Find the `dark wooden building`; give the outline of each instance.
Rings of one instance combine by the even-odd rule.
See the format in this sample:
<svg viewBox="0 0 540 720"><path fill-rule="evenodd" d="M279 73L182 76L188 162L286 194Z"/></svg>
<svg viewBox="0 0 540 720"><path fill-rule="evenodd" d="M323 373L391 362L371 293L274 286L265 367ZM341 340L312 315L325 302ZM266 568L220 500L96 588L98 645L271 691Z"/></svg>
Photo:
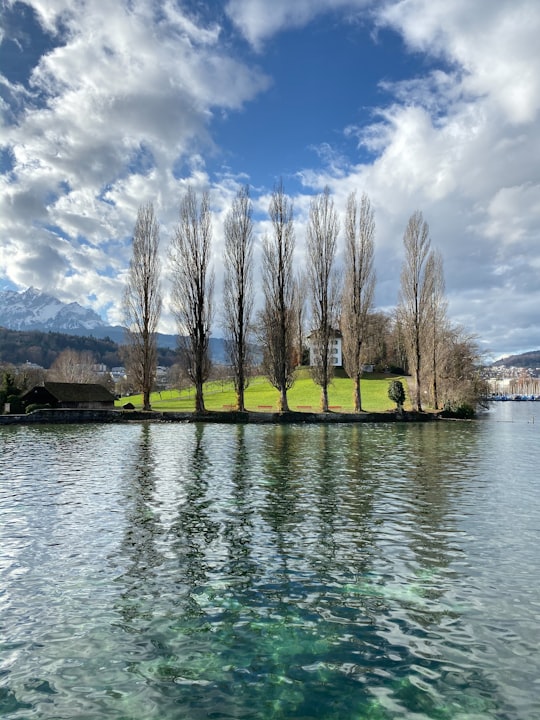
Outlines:
<svg viewBox="0 0 540 720"><path fill-rule="evenodd" d="M22 396L21 399L25 406L36 404L43 405L48 405L53 408L92 409L113 409L115 397L103 386L99 384L87 383L46 382L42 385L36 386Z"/></svg>

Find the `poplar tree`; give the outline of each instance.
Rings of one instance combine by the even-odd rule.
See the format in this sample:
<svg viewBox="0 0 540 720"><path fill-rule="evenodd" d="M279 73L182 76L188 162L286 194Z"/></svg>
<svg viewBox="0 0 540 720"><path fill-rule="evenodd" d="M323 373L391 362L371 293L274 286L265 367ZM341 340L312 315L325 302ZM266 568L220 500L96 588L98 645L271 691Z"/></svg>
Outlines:
<svg viewBox="0 0 540 720"><path fill-rule="evenodd" d="M208 192L203 192L199 198L190 185L181 199L178 224L171 242L169 253L172 282L171 305L177 321L181 359L187 374L195 388L195 412L205 412L203 388L204 383L208 378L210 370L209 346L214 280L213 272L209 269L212 232Z"/></svg>
<svg viewBox="0 0 540 720"><path fill-rule="evenodd" d="M295 244L292 203L285 194L281 180L273 191L269 207L269 214L272 225L272 235L263 237L262 279L264 296L264 308L260 315L260 330L263 347L263 363L265 372L270 382L279 392L279 411L285 412L289 411L287 396L287 392L294 383L293 321L294 299L293 253Z"/></svg>
<svg viewBox="0 0 540 720"><path fill-rule="evenodd" d="M323 193L311 201L307 233L308 278L312 317L311 345L314 362L312 369L312 377L321 388L321 410L328 413L328 386L335 371L331 353L337 322L338 288L334 269L334 265L339 227L339 220L327 186Z"/></svg>
<svg viewBox="0 0 540 720"><path fill-rule="evenodd" d="M132 241L132 253L123 300L123 314L126 331L125 364L128 374L132 379L136 389L143 393L143 410L151 410L150 395L154 383L157 363L157 344L156 335L162 307L162 298L160 284L161 263L159 257L159 224L156 218L153 203L147 203L139 208Z"/></svg>
<svg viewBox="0 0 540 720"><path fill-rule="evenodd" d="M446 313L447 303L445 296L445 283L442 256L438 250L433 250L428 257L426 269L427 276L432 278L430 295L428 304L427 343L429 354L429 363L432 404L435 409L440 408L439 397L440 393L439 382L446 333L448 329L448 322Z"/></svg>
<svg viewBox="0 0 540 720"><path fill-rule="evenodd" d="M402 268L398 316L403 330L407 352L409 368L413 373L415 389L413 403L417 411L422 412L422 373L424 368L426 343L426 329L429 318L430 301L433 285L433 263L428 261L431 244L428 225L420 211L415 211L409 219L403 238L405 257Z"/></svg>
<svg viewBox="0 0 540 720"><path fill-rule="evenodd" d="M294 364L297 366L302 365L305 339L305 313L308 289L307 284L307 274L301 270L296 275L294 283L293 320L294 352Z"/></svg>
<svg viewBox="0 0 540 720"><path fill-rule="evenodd" d="M364 347L368 335L375 283L374 260L374 246L375 228L374 213L367 195L363 194L359 205L355 193L353 192L348 196L345 227L345 276L342 303L341 329L343 337L343 356L345 370L353 382L353 401L355 413L362 411L361 389L360 382L364 360Z"/></svg>
<svg viewBox="0 0 540 720"><path fill-rule="evenodd" d="M245 411L244 391L249 381L250 356L249 341L250 324L253 305L253 234L252 205L249 193L249 188L245 186L239 190L231 208L225 219L224 227L225 235L225 267L223 300L224 323L226 346L233 370L237 410Z"/></svg>

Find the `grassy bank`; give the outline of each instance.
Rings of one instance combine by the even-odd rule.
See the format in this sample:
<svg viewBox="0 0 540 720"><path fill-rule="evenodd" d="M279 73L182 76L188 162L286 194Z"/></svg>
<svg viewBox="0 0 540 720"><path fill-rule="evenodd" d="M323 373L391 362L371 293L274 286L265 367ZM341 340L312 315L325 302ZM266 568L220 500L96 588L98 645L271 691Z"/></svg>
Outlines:
<svg viewBox="0 0 540 720"><path fill-rule="evenodd" d="M382 412L393 409L394 405L388 397L388 386L393 379L401 379L407 392L406 380L397 376L366 374L361 381L362 402L364 410L371 412ZM295 383L288 393L289 406L292 411L316 412L320 410L321 389L312 380L307 369L303 368L298 371ZM246 409L250 411L277 412L278 393L263 376L254 377L245 394ZM182 391L170 390L153 393L151 398L152 408L159 411L187 411L194 410L194 392L191 388ZM329 388L329 407L337 412L353 412L353 389L352 382L342 371L338 371ZM235 402L235 395L232 383L225 381L213 381L205 384L205 405L207 410L216 411L233 409ZM129 401L137 408L142 408L142 396L135 395L128 398L123 398L116 403L119 408ZM408 397L404 407L409 408Z"/></svg>

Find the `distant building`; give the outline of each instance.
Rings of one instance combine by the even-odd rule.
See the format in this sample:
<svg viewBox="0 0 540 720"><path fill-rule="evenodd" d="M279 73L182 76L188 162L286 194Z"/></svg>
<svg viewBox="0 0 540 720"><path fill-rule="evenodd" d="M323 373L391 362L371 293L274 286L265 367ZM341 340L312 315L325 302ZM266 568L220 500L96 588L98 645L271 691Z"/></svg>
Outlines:
<svg viewBox="0 0 540 720"><path fill-rule="evenodd" d="M35 404L48 405L52 408L95 409L113 409L115 397L106 388L99 384L89 383L78 383L46 382L42 385L37 385L20 397L25 407Z"/></svg>
<svg viewBox="0 0 540 720"><path fill-rule="evenodd" d="M127 378L126 369L124 366L116 366L111 369L110 375L115 382L119 380L125 379Z"/></svg>
<svg viewBox="0 0 540 720"><path fill-rule="evenodd" d="M336 367L341 367L343 363L342 360L342 333L338 330L331 330L330 351L331 364ZM307 338L310 353L309 362L312 367L316 364L315 359L315 355L317 348L316 337L316 333L312 332Z"/></svg>

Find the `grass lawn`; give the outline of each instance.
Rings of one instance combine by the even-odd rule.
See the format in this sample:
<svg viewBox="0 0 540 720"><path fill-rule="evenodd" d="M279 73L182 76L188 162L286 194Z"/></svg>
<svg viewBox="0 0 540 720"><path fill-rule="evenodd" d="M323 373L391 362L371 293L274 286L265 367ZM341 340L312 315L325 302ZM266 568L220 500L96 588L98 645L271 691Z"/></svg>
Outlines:
<svg viewBox="0 0 540 720"><path fill-rule="evenodd" d="M393 379L401 379L407 392L406 378L396 376L367 374L361 379L362 404L365 411L380 412L393 409L395 405L388 397L388 386ZM297 371L297 379L287 395L290 409L311 412L320 411L321 388L312 381L308 368L302 368ZM277 411L278 393L263 376L254 377L245 393L246 409L252 411ZM157 411L194 411L194 392L191 388L183 391L167 390L152 394L151 399L152 408ZM342 370L338 370L328 390L330 408L338 412L353 412L352 382ZM234 388L230 382L213 381L206 384L204 397L206 410L216 411L232 409L235 403ZM137 395L127 398L123 398L115 403L119 407L130 401L136 408L142 408L142 396ZM404 407L409 407L408 396Z"/></svg>

